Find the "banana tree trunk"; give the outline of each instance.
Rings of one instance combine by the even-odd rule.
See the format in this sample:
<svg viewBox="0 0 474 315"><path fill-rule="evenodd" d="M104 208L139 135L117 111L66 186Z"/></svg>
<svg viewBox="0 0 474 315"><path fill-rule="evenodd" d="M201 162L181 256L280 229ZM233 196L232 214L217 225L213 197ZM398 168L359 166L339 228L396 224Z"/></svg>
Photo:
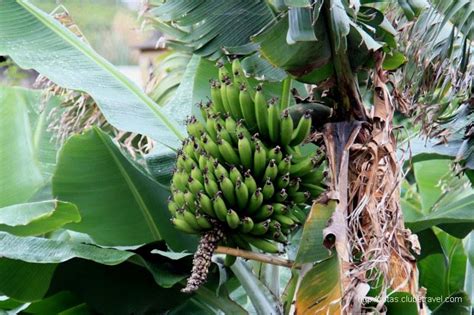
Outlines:
<svg viewBox="0 0 474 315"><path fill-rule="evenodd" d="M369 113L365 108L358 89L358 83L351 69L347 52L340 43L336 44L337 31L334 26L332 11L333 1L325 1L324 7L326 19L332 42L332 52L337 78L337 91L341 106L337 110L340 122L326 124L323 133L330 170L330 187L327 197L338 202L328 226L323 232L326 247L335 249L339 258L340 279L342 295L341 306L343 314L356 314L363 313L368 300L367 294L372 287L377 286L381 289L375 297L369 300L379 311L383 311L388 289L408 292L418 299L422 294L417 286L418 274L414 254L421 250L416 236L405 228L400 203L400 185L401 179L400 164L397 158L397 143L393 133L392 123L394 110L389 91L386 86L386 74L382 69L383 53L375 52L376 67L373 75L374 89L373 106ZM421 302L418 306L420 313L424 313L426 308Z"/></svg>

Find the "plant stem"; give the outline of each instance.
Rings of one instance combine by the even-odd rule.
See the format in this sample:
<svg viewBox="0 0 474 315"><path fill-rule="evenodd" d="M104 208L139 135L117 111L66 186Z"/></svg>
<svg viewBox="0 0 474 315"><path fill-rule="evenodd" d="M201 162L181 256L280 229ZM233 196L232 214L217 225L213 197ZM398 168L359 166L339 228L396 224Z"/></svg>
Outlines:
<svg viewBox="0 0 474 315"><path fill-rule="evenodd" d="M286 76L288 77L283 81L282 93L281 95L280 106L280 110L283 110L289 106L290 98L290 92L292 85L292 80L290 76Z"/></svg>
<svg viewBox="0 0 474 315"><path fill-rule="evenodd" d="M249 251L233 248L222 246L218 246L215 251L215 253L227 254L230 255L243 258L257 261L279 266L290 268L300 268L295 265L293 261L278 257Z"/></svg>

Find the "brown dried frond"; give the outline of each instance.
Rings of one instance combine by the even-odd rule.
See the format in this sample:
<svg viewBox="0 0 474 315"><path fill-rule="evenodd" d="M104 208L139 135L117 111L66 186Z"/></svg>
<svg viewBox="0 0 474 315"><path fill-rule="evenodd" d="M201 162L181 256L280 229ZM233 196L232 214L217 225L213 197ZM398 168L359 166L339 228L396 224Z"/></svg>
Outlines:
<svg viewBox="0 0 474 315"><path fill-rule="evenodd" d="M378 60L379 70L374 73L375 98L373 110L368 122L343 122L327 124L324 134L331 174L331 195L338 196L338 204L330 225L324 232L325 236L331 234L336 236L336 249L339 257L342 261L340 274L344 290L342 305L344 314L363 313L371 311L361 302L371 286L378 286L381 293L371 300L377 302L377 310L382 312L388 289L410 292L413 296L418 297L416 262L412 252L419 252L419 244L415 235L405 228L400 203L400 187L401 177L400 166L396 154L397 143L392 131L393 102L386 84L387 80L386 75L381 69L381 60Z"/></svg>
<svg viewBox="0 0 474 315"><path fill-rule="evenodd" d="M114 138L134 159L150 152L153 148L155 144L153 140L146 136L135 133L122 131L117 129L109 124L96 103L91 96L83 92L67 89L59 86L44 76L39 75L35 83L35 86L43 89L43 105L51 96L58 96L61 100L60 106L55 108L49 113L48 118L49 123L48 127L53 133L54 140L61 144L65 142L72 135L81 133L86 130L94 126L98 127L110 133ZM50 14L56 19L70 30L84 42L89 44L77 25L74 22L71 16L64 6L60 5Z"/></svg>

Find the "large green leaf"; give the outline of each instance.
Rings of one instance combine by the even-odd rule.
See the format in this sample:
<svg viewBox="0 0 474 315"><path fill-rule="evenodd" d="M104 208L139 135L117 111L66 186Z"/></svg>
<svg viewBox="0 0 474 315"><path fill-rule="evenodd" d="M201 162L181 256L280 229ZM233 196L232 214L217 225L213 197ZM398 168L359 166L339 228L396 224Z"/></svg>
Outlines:
<svg viewBox="0 0 474 315"><path fill-rule="evenodd" d="M342 298L341 285L339 274L339 265L337 256L334 256L326 260L317 264L313 267L305 274L296 294L296 301L295 305L297 314L339 314L341 311L341 302Z"/></svg>
<svg viewBox="0 0 474 315"><path fill-rule="evenodd" d="M169 220L170 216L167 208L168 188L154 181L125 156L121 152L108 135L98 129L93 129L84 134L71 137L59 154L57 170L53 179L53 189L54 195L63 200L72 202L78 206L82 219L80 223L66 225L69 229L89 234L98 243L104 245L137 245L165 239L169 245L178 250L193 248L191 239L174 229Z"/></svg>
<svg viewBox="0 0 474 315"><path fill-rule="evenodd" d="M224 1L217 0L197 1L170 0L163 2L152 2L149 16L153 25L162 32L170 35L185 45L193 49L196 54L216 59L223 54L222 48L238 46L246 44L250 41L250 37L258 32L273 19L273 14L268 4L264 0L248 1L244 0Z"/></svg>
<svg viewBox="0 0 474 315"><path fill-rule="evenodd" d="M40 112L40 92L18 88L4 87L0 86L0 192L0 207L8 206L13 204L26 202L49 180L54 167L56 156L56 147L50 140L51 134L46 131L47 127L46 111L52 107L58 104L58 100L54 97L47 103L43 104L45 111Z"/></svg>
<svg viewBox="0 0 474 315"><path fill-rule="evenodd" d="M133 253L114 249L102 248L92 245L68 242L64 242L57 240L32 237L25 237L15 236L5 232L0 232L0 257L18 260L33 263L60 263L75 258L81 258L108 265L115 265L123 262L135 254Z"/></svg>
<svg viewBox="0 0 474 315"><path fill-rule="evenodd" d="M57 265L52 263L40 264L36 264L4 258L0 259L0 289L2 293L17 300L25 302L36 300L44 296L47 291L56 266Z"/></svg>
<svg viewBox="0 0 474 315"><path fill-rule="evenodd" d="M158 105L153 102L142 90L128 79L111 64L95 52L75 35L52 17L46 14L27 1L5 0L0 8L0 55L8 55L19 65L23 68L33 68L57 84L66 88L84 91L92 96L109 122L118 129L135 132L151 136L158 141L172 147L176 146L178 139L181 135L175 122L164 115Z"/></svg>
<svg viewBox="0 0 474 315"><path fill-rule="evenodd" d="M336 201L330 201L327 205L316 203L314 203L309 214L304 226L303 232L295 262L300 263L313 263L325 259L330 256L330 252L323 244L324 239L323 234L323 230L327 225L327 223L335 209L336 205Z"/></svg>
<svg viewBox="0 0 474 315"><path fill-rule="evenodd" d="M62 202L54 200L46 201L18 204L2 208L0 208L0 231L4 231L21 236L30 236L44 234L55 230L68 223L79 222L81 218L78 210L76 206L70 203Z"/></svg>

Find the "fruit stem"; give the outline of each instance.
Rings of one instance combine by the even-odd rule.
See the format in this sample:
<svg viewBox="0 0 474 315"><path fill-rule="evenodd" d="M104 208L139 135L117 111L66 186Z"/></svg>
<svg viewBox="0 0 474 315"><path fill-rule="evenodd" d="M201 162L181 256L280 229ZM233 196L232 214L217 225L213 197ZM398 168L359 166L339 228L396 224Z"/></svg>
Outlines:
<svg viewBox="0 0 474 315"><path fill-rule="evenodd" d="M282 92L280 102L280 109L281 111L288 107L289 106L290 98L290 92L292 85L292 80L290 76L286 76L288 77L284 79L282 88Z"/></svg>
<svg viewBox="0 0 474 315"><path fill-rule="evenodd" d="M278 257L270 255L253 252L239 249L222 246L218 246L214 252L215 253L225 254L243 258L257 261L274 265L281 266L289 268L297 268L295 269L301 268L297 265L295 265L293 261Z"/></svg>

